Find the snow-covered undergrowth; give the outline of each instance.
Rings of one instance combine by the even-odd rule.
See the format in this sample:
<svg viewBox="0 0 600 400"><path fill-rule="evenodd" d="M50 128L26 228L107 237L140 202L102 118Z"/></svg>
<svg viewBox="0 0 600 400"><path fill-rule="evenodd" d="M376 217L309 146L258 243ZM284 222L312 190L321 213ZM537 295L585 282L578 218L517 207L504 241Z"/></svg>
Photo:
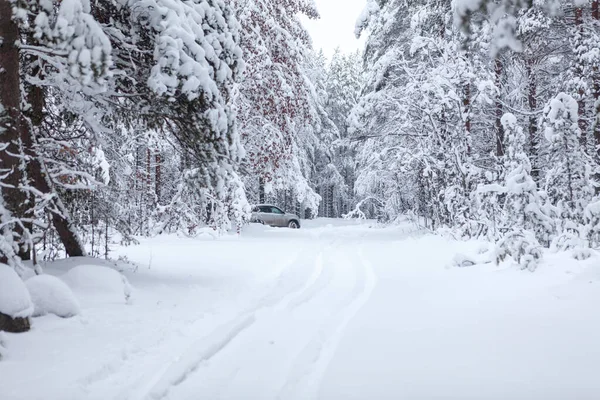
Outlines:
<svg viewBox="0 0 600 400"><path fill-rule="evenodd" d="M33 316L35 317L52 314L65 318L72 317L80 313L80 307L78 302L72 291L67 284L58 278L50 275L38 275L30 278L25 282L34 306Z"/></svg>
<svg viewBox="0 0 600 400"><path fill-rule="evenodd" d="M254 224L245 228L241 236L229 235L219 239L166 236L140 240L140 245L115 249L116 254L131 261L116 265L135 289L135 302L126 305L123 296L123 282L111 263L88 259L60 261L46 266L44 272L68 280L81 306L81 314L65 320L51 314L33 319L30 333L4 335L0 376L3 396L10 399L242 399L375 399L396 398L419 399L442 398L473 399L593 399L600 390L594 367L600 360L600 346L592 333L600 328L596 306L600 301L600 258L593 252L586 260L576 260L570 251L545 251L534 273L522 269L510 256L496 266L494 245L479 241L460 241L421 232L407 222L384 228L370 221L321 220L304 222L301 230L277 229ZM72 276L81 276L98 276L99 286L84 285ZM95 275L91 268L110 268L113 274Z"/></svg>
<svg viewBox="0 0 600 400"><path fill-rule="evenodd" d="M103 299L118 302L131 302L132 289L126 277L113 269L99 265L90 265L84 264L82 265L77 265L68 271L62 278L80 297L102 297Z"/></svg>
<svg viewBox="0 0 600 400"><path fill-rule="evenodd" d="M13 318L25 318L31 316L34 308L28 291L24 283L17 274L14 269L4 264L0 264L0 312Z"/></svg>

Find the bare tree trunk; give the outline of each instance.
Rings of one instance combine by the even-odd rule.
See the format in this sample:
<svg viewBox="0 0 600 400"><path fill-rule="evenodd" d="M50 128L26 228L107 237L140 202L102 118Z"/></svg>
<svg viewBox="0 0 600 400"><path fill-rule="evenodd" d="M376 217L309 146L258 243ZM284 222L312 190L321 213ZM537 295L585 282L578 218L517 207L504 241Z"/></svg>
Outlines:
<svg viewBox="0 0 600 400"><path fill-rule="evenodd" d="M146 191L149 197L153 192L151 187L152 181L151 172L152 168L151 167L151 151L149 146L146 150Z"/></svg>
<svg viewBox="0 0 600 400"><path fill-rule="evenodd" d="M161 178L162 180L161 171L161 165L162 161L160 152L157 151L155 158L156 163L155 168L155 193L157 201L160 203L161 197L161 184L162 186Z"/></svg>
<svg viewBox="0 0 600 400"><path fill-rule="evenodd" d="M47 210L51 216L53 225L56 230L68 256L73 257L86 255L84 247L80 240L70 219L68 211L58 196L53 189L50 177L46 173L44 164L41 162L35 149L35 141L36 131L41 131L44 117L43 110L45 103L45 95L43 89L38 86L30 86L28 89L28 100L31 107L28 113L32 126L30 130L26 125L21 131L21 138L24 150L29 159L27 170L35 188L43 194L54 195L47 205ZM32 73L36 74L41 72L41 66L38 64L34 66ZM35 61L39 63L40 59Z"/></svg>
<svg viewBox="0 0 600 400"><path fill-rule="evenodd" d="M503 114L503 106L501 102L501 95L500 90L501 82L503 71L503 65L501 60L497 57L494 61L494 66L495 82L497 90L499 91L496 96L495 111L496 143L496 155L501 158L504 154L504 131L503 126L501 121Z"/></svg>
<svg viewBox="0 0 600 400"><path fill-rule="evenodd" d="M598 59L593 66L593 95L595 102L595 118L593 136L594 134L595 144L596 146L600 146L600 67L598 64ZM592 0L592 17L597 30L600 24L600 0ZM597 148L595 155L600 160L600 155L598 152L600 149Z"/></svg>
<svg viewBox="0 0 600 400"><path fill-rule="evenodd" d="M21 161L18 155L22 152L20 142L22 131L28 128L23 120L21 110L20 68L19 51L16 45L19 38L18 28L12 17L12 3L8 0L0 0L0 51L0 133L1 141L6 147L0 154L0 168L3 174L7 174L2 183L11 186L1 188L2 197L6 207L15 217L20 218L24 216L27 209L27 194L18 188L24 177L23 171L19 168ZM28 259L30 249L26 246L20 246L18 256L22 259ZM22 237L25 233L18 225L15 230Z"/></svg>
<svg viewBox="0 0 600 400"><path fill-rule="evenodd" d="M332 185L331 184L328 188L328 217L330 218L334 218L333 206L334 198L334 186Z"/></svg>
<svg viewBox="0 0 600 400"><path fill-rule="evenodd" d="M526 62L526 72L528 79L528 103L530 114L528 126L530 150L529 150L532 167L531 175L533 180L537 183L539 179L538 152L538 132L537 119L533 113L537 110L537 84L533 69L533 59L528 59Z"/></svg>
<svg viewBox="0 0 600 400"><path fill-rule="evenodd" d="M466 149L466 155L469 156L471 155L471 133L472 129L471 110L472 105L471 100L472 93L471 92L471 82L467 79L463 83L463 99L462 103L463 107L464 121L465 136L467 148ZM468 52L464 56L466 61L468 61Z"/></svg>
<svg viewBox="0 0 600 400"><path fill-rule="evenodd" d="M471 85L468 81L464 83L463 90L463 112L465 116L465 134L467 137L467 155L471 154L470 138L471 128L472 123L471 122Z"/></svg>
<svg viewBox="0 0 600 400"><path fill-rule="evenodd" d="M587 148L587 132L588 124L585 118L585 89L580 83L579 86L577 95L578 111L578 124L581 132L580 143L585 151ZM583 9L579 7L576 8L575 23L580 36L577 44L578 48L582 43L584 33L583 16ZM584 71L582 66L580 60L577 60L577 64L575 72L576 76L580 79L584 79Z"/></svg>
<svg viewBox="0 0 600 400"><path fill-rule="evenodd" d="M264 204L265 202L265 189L264 184L265 186L264 178L260 177L259 178L259 202L260 204Z"/></svg>

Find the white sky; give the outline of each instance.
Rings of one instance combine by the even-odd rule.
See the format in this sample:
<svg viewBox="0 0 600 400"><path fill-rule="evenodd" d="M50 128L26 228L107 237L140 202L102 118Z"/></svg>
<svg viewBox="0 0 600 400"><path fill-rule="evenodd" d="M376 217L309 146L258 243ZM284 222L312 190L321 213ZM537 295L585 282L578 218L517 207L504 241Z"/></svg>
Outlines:
<svg viewBox="0 0 600 400"><path fill-rule="evenodd" d="M366 5L366 0L314 0L321 17L319 20L310 20L306 18L302 18L303 24L312 36L314 47L317 51L322 48L326 56L330 58L335 48L339 46L343 52L350 52L358 49L364 47L364 39L359 40L355 38L354 33L355 22Z"/></svg>

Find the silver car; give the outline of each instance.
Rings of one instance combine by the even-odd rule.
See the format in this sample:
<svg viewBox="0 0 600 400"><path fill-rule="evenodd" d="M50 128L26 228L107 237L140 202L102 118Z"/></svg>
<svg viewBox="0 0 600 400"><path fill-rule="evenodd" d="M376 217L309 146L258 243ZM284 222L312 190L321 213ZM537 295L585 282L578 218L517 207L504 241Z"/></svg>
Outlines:
<svg viewBox="0 0 600 400"><path fill-rule="evenodd" d="M255 222L276 227L288 227L292 229L300 229L300 219L297 215L285 212L279 208L273 205L264 204L260 204L253 207L252 210L251 222Z"/></svg>

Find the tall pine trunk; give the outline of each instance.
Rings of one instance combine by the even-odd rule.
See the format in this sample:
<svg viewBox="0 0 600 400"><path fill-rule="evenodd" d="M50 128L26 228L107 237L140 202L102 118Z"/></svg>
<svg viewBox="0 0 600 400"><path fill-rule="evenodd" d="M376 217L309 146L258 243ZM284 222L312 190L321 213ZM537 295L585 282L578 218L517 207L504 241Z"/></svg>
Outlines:
<svg viewBox="0 0 600 400"><path fill-rule="evenodd" d="M581 132L580 143L583 149L587 149L587 131L588 125L585 116L585 109L586 105L585 100L586 93L584 88L580 82L578 85L577 101L578 105L578 124ZM577 49L575 49L576 53L580 52L580 47L583 46L584 30L585 28L583 22L583 9L579 6L575 11L575 23L579 36L576 42ZM575 74L578 79L582 80L586 78L584 75L584 69L579 55L577 58L577 64L575 70Z"/></svg>
<svg viewBox="0 0 600 400"><path fill-rule="evenodd" d="M157 150L155 157L156 164L155 167L155 193L157 202L160 204L161 200L161 187L162 183L161 166L162 161L160 152L158 151Z"/></svg>
<svg viewBox="0 0 600 400"><path fill-rule="evenodd" d="M264 205L266 197L265 192L265 182L263 177L259 177L259 203Z"/></svg>
<svg viewBox="0 0 600 400"><path fill-rule="evenodd" d="M528 81L528 91L527 95L529 111L530 113L528 125L529 141L529 153L532 166L531 175L533 180L538 184L539 178L538 151L538 130L537 119L534 113L537 108L537 84L533 69L534 63L533 58L526 59L526 73Z"/></svg>
<svg viewBox="0 0 600 400"><path fill-rule="evenodd" d="M593 85L593 95L595 103L595 118L593 134L594 136L596 146L600 146L600 64L599 66L600 61L596 59L592 69L593 77L592 75ZM592 0L592 17L596 30L600 29L600 0ZM596 149L596 155L600 160L599 153L600 149Z"/></svg>
<svg viewBox="0 0 600 400"><path fill-rule="evenodd" d="M503 106L501 100L501 94L500 90L501 82L503 71L503 65L501 61L497 56L494 61L494 68L495 84L498 91L496 95L495 110L495 117L496 139L496 155L501 158L504 154L504 129L501 121L503 114Z"/></svg>
<svg viewBox="0 0 600 400"><path fill-rule="evenodd" d="M4 175L3 184L8 186L2 187L1 192L5 207L16 219L24 216L28 208L26 192L19 189L19 185L23 183L24 175L23 170L19 168L22 161L19 155L22 154L21 137L26 136L28 128L22 117L21 102L19 49L16 44L19 39L18 26L12 18L12 3L8 0L0 0L0 132L1 142L4 147L0 152L0 173ZM21 245L18 254L21 259L29 259L29 247ZM16 226L16 232L24 239L25 232L20 226ZM3 229L11 229L9 226Z"/></svg>

